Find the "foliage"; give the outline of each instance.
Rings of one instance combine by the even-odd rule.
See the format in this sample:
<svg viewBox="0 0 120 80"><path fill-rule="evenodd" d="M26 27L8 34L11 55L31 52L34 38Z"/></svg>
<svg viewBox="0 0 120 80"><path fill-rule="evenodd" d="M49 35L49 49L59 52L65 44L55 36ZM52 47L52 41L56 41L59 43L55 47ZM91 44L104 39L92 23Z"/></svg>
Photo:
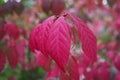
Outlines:
<svg viewBox="0 0 120 80"><path fill-rule="evenodd" d="M6 0L0 0L0 80L58 80L120 80L120 41L120 0L8 0L6 3Z"/></svg>

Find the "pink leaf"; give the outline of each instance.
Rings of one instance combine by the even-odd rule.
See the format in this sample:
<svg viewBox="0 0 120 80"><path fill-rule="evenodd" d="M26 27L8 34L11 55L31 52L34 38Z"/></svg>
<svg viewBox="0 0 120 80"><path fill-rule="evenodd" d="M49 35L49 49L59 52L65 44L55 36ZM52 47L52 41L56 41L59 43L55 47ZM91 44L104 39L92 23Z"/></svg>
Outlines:
<svg viewBox="0 0 120 80"><path fill-rule="evenodd" d="M120 72L119 72L115 75L114 80L120 80Z"/></svg>
<svg viewBox="0 0 120 80"><path fill-rule="evenodd" d="M82 20L75 16L69 13L67 14L73 19L74 23L75 26L78 31L78 36L80 41L82 45L82 48L84 52L92 61L92 62L96 61L97 57L96 52L97 54L97 41L95 35L93 33Z"/></svg>
<svg viewBox="0 0 120 80"><path fill-rule="evenodd" d="M16 50L19 56L19 61L23 63L24 63L25 55L24 56L25 46L25 40L20 40L17 46L16 45Z"/></svg>
<svg viewBox="0 0 120 80"><path fill-rule="evenodd" d="M37 65L43 68L44 70L49 71L50 71L50 69L51 59L47 56L43 55L40 51L35 50L34 56L36 61Z"/></svg>
<svg viewBox="0 0 120 80"><path fill-rule="evenodd" d="M82 66L85 70L90 64L90 59L83 53L81 53L79 60L79 66Z"/></svg>
<svg viewBox="0 0 120 80"><path fill-rule="evenodd" d="M69 71L71 80L79 80L79 75L80 77L79 72L79 67L76 59L74 59L76 58L72 56L70 60L70 70Z"/></svg>
<svg viewBox="0 0 120 80"><path fill-rule="evenodd" d="M101 67L97 69L97 74L98 80L110 80L110 75L109 70L105 67L103 66L105 65L101 66Z"/></svg>
<svg viewBox="0 0 120 80"><path fill-rule="evenodd" d="M6 62L6 58L5 55L1 49L0 52L0 72L3 70Z"/></svg>
<svg viewBox="0 0 120 80"><path fill-rule="evenodd" d="M40 24L35 27L33 29L30 34L29 41L29 45L28 43L29 48L33 53L36 48L38 51L38 43L36 41L35 36L38 36L38 34L37 34L39 30L39 26L42 24Z"/></svg>
<svg viewBox="0 0 120 80"><path fill-rule="evenodd" d="M19 38L19 34L20 36L19 31L17 27L16 24L15 24L11 22L7 22L4 27L5 32L10 36L8 37L15 39Z"/></svg>
<svg viewBox="0 0 120 80"><path fill-rule="evenodd" d="M48 44L49 48L49 51L50 55L62 70L64 70L65 67L67 63L69 55L70 47L70 39L68 27L64 20L64 17L59 17L55 22L52 27L50 31L49 38L49 46Z"/></svg>
<svg viewBox="0 0 120 80"><path fill-rule="evenodd" d="M53 22L54 16L51 17L46 20L41 24L38 25L34 28L33 29L31 33L30 32L29 45L30 50L34 52L34 50L40 50L43 54L47 55L47 40L49 39L47 39L49 35L47 34L49 34L49 30L51 26L51 25Z"/></svg>
<svg viewBox="0 0 120 80"><path fill-rule="evenodd" d="M118 53L115 58L114 60L114 64L117 69L120 70L120 53Z"/></svg>
<svg viewBox="0 0 120 80"><path fill-rule="evenodd" d="M14 43L10 43L10 46L8 50L7 51L7 56L10 67L13 69L17 66L18 60L18 55L15 48L15 43L13 42Z"/></svg>
<svg viewBox="0 0 120 80"><path fill-rule="evenodd" d="M111 61L109 62L113 62L115 58L115 55L113 51L109 51L106 53L106 57Z"/></svg>

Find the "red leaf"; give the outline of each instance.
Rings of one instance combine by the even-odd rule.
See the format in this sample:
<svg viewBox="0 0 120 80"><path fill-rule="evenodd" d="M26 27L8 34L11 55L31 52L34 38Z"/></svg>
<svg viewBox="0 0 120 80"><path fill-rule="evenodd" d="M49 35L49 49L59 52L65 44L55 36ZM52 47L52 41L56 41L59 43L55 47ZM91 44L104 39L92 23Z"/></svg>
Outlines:
<svg viewBox="0 0 120 80"><path fill-rule="evenodd" d="M79 72L79 67L76 59L74 59L76 58L72 56L70 60L70 70L69 71L70 75L70 79L73 80L79 80L79 75L80 77Z"/></svg>
<svg viewBox="0 0 120 80"><path fill-rule="evenodd" d="M41 26L41 24L40 24L35 27L33 29L30 34L29 41L29 45L28 43L29 48L33 53L35 49L38 50L39 50L38 47L38 43L37 43L35 38L37 38L35 37L39 35L37 34L39 30L39 26Z"/></svg>
<svg viewBox="0 0 120 80"><path fill-rule="evenodd" d="M116 69L120 70L120 54L118 53L115 58L114 60L114 64L116 68Z"/></svg>
<svg viewBox="0 0 120 80"><path fill-rule="evenodd" d="M87 56L92 60L92 62L96 61L97 57L96 53L97 55L97 41L95 35L93 33L81 19L69 13L68 13L71 18L73 19L75 26L78 31L78 36L80 41L82 45L82 48L84 52L86 55Z"/></svg>
<svg viewBox="0 0 120 80"><path fill-rule="evenodd" d="M37 65L43 68L44 70L49 71L50 71L50 69L51 59L47 56L43 55L40 51L35 50L34 56L36 61Z"/></svg>
<svg viewBox="0 0 120 80"><path fill-rule="evenodd" d="M5 32L9 35L9 37L14 39L18 39L20 34L19 35L19 31L16 25L17 24L11 23L13 22L9 22L5 24L4 28Z"/></svg>
<svg viewBox="0 0 120 80"><path fill-rule="evenodd" d="M108 64L105 62L103 63L99 63L99 65L97 69L96 68L97 74L96 72L98 80L110 80L110 73L108 68L109 68ZM95 75L95 74L94 73L94 75Z"/></svg>
<svg viewBox="0 0 120 80"><path fill-rule="evenodd" d="M6 62L6 57L2 50L0 50L0 72L3 70Z"/></svg>
<svg viewBox="0 0 120 80"><path fill-rule="evenodd" d="M107 51L106 54L107 59L108 58L111 63L114 62L115 56L115 55L113 51Z"/></svg>
<svg viewBox="0 0 120 80"><path fill-rule="evenodd" d="M25 52L25 40L20 40L17 46L16 45L16 50L19 56L19 61L23 63L24 63L25 57L24 50Z"/></svg>
<svg viewBox="0 0 120 80"><path fill-rule="evenodd" d="M13 69L17 66L18 60L18 55L15 48L15 43L10 43L10 46L8 50L7 51L7 56L10 67Z"/></svg>
<svg viewBox="0 0 120 80"><path fill-rule="evenodd" d="M85 70L90 64L90 59L83 53L81 53L79 60L79 66L82 66Z"/></svg>
<svg viewBox="0 0 120 80"><path fill-rule="evenodd" d="M47 52L47 42L49 34L49 30L51 26L51 25L53 22L54 16L51 17L46 20L41 24L37 25L32 31L30 34L29 42L29 46L30 50L34 52L34 50L38 50L39 51L40 50L43 54L48 55Z"/></svg>
<svg viewBox="0 0 120 80"><path fill-rule="evenodd" d="M52 27L50 31L49 38L49 45L48 45L49 47L49 51L50 55L62 70L64 70L65 67L67 63L69 55L70 49L70 37L68 27L64 20L64 17L59 17L55 22Z"/></svg>
<svg viewBox="0 0 120 80"><path fill-rule="evenodd" d="M114 80L120 80L120 72L119 72L115 74Z"/></svg>

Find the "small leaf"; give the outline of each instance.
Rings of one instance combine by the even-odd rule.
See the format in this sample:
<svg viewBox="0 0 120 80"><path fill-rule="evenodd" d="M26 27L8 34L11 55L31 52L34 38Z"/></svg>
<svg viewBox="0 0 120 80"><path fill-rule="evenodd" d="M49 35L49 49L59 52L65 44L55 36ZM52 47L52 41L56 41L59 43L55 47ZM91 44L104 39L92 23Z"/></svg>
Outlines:
<svg viewBox="0 0 120 80"><path fill-rule="evenodd" d="M16 43L12 42L11 41L9 49L7 51L7 56L10 67L13 69L17 66L18 62L18 55L15 48L15 44Z"/></svg>
<svg viewBox="0 0 120 80"><path fill-rule="evenodd" d="M19 38L20 34L19 35L19 30L16 25L17 24L15 24L11 22L7 22L4 27L4 32L5 30L6 34L8 34L10 38L17 39Z"/></svg>
<svg viewBox="0 0 120 80"><path fill-rule="evenodd" d="M64 70L65 67L67 63L70 51L70 37L68 27L69 26L65 23L64 18L65 17L61 17L57 19L50 30L49 39L49 46L48 44L49 48L49 51L50 55L62 70Z"/></svg>
<svg viewBox="0 0 120 80"><path fill-rule="evenodd" d="M24 63L25 57L25 53L24 55L25 49L25 40L20 40L18 44L17 46L16 44L16 50L19 56L19 61Z"/></svg>

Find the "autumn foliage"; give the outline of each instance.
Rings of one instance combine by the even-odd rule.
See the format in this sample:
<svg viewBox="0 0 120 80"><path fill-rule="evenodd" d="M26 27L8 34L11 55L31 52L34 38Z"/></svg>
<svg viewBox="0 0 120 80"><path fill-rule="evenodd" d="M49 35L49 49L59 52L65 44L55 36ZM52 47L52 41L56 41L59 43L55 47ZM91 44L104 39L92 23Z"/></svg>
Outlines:
<svg viewBox="0 0 120 80"><path fill-rule="evenodd" d="M0 80L42 80L99 80L120 80L120 22L120 0L7 0L0 0Z"/></svg>
<svg viewBox="0 0 120 80"><path fill-rule="evenodd" d="M53 16L49 18L42 23L37 25L32 31L30 34L29 44L29 48L33 51L35 56L36 56L36 60L39 59L40 59L38 63L39 65L48 71L50 71L49 69L51 68L51 64L52 58L55 62L55 66L56 64L60 70L61 74L64 73L63 77L64 76L71 78L70 77L74 79L74 78L79 79L79 72L77 72L79 69L79 63L76 63L80 60L76 60L77 57L75 56L79 56L82 53L84 53L87 58L91 61L89 62L95 62L97 58L96 53L97 55L97 43L96 38L92 32L86 25L85 23L75 16L67 12L65 12L64 15L61 15L57 17L55 16ZM78 40L79 44L83 45L82 46L82 51L81 51L77 53L75 51L73 54L73 49L72 47L77 45L73 42L77 42L73 40L72 37L76 37L77 35L79 39ZM77 32L79 34L74 35L73 31L73 27ZM74 23L72 25L71 23L71 27L69 22L67 22L67 19ZM76 68L75 73L73 67ZM67 72L69 76L67 76L65 75ZM71 76L74 75L74 74L76 73L76 75L75 76ZM69 68L71 69L66 69ZM76 55L77 54L79 55ZM37 57L38 56L40 57ZM43 62L44 61L46 62Z"/></svg>

